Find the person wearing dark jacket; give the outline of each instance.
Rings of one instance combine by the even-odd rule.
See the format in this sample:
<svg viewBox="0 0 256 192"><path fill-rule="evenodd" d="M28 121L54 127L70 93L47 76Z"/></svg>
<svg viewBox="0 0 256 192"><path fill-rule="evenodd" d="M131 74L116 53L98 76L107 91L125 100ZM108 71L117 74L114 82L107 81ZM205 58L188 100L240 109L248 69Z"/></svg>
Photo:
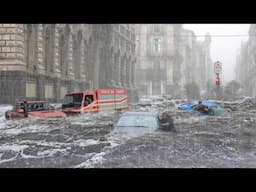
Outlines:
<svg viewBox="0 0 256 192"><path fill-rule="evenodd" d="M199 101L197 106L196 106L195 110L202 112L208 113L209 111L208 107L202 104L202 101Z"/></svg>
<svg viewBox="0 0 256 192"><path fill-rule="evenodd" d="M28 106L27 101L24 101L24 117L28 117Z"/></svg>
<svg viewBox="0 0 256 192"><path fill-rule="evenodd" d="M161 130L166 131L175 131L176 133L176 130L174 126L174 123L172 118L167 112L163 112L159 117L160 127Z"/></svg>

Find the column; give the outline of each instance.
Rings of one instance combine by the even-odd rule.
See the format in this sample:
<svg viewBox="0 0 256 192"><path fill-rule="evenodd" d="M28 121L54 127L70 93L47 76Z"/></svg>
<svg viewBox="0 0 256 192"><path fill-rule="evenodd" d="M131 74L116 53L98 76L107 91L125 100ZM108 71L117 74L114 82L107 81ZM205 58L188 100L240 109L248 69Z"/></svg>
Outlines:
<svg viewBox="0 0 256 192"><path fill-rule="evenodd" d="M42 38L43 32L43 28L42 24L38 24L37 31L37 53L36 51L37 57L37 70L39 74L45 74L45 67L43 63L43 36Z"/></svg>
<svg viewBox="0 0 256 192"><path fill-rule="evenodd" d="M85 69L85 44L83 42L83 38L81 39L80 52L80 79L83 81L85 81L87 77L86 78Z"/></svg>
<svg viewBox="0 0 256 192"><path fill-rule="evenodd" d="M61 77L60 62L60 56L59 39L59 33L58 29L56 25L53 25L53 42L54 40L53 47L53 55L54 75L55 76L59 78Z"/></svg>
<svg viewBox="0 0 256 192"><path fill-rule="evenodd" d="M73 42L72 38L71 31L69 31L66 37L68 44L67 60L68 68L68 79L73 80L74 80L73 62L73 48L72 44ZM66 26L69 27L71 26Z"/></svg>
<svg viewBox="0 0 256 192"><path fill-rule="evenodd" d="M121 58L120 54L117 55L117 59L116 62L117 60L117 65L116 78L116 82L118 86L121 86Z"/></svg>

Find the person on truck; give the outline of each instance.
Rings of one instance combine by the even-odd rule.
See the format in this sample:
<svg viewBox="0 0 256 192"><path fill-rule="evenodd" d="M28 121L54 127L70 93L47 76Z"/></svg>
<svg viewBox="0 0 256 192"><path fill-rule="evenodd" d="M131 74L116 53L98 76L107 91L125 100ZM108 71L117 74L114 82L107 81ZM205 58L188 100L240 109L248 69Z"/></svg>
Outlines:
<svg viewBox="0 0 256 192"><path fill-rule="evenodd" d="M92 100L88 95L85 99L85 106L90 105L88 104L92 103Z"/></svg>

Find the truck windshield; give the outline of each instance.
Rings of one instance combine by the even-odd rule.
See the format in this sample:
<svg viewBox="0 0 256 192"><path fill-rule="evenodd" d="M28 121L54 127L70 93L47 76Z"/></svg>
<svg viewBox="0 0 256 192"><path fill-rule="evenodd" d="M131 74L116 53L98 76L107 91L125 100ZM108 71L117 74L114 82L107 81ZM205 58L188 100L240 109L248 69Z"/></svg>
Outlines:
<svg viewBox="0 0 256 192"><path fill-rule="evenodd" d="M63 105L61 106L66 107L76 107L81 106L82 101L83 97L83 94L72 94L70 95L66 95L64 99Z"/></svg>

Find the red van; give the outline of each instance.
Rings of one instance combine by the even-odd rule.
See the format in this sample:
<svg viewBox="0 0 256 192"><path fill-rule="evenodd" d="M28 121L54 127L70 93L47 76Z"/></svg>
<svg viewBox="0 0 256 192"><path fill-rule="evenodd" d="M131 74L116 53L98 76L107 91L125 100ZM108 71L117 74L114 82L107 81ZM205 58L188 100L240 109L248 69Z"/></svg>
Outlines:
<svg viewBox="0 0 256 192"><path fill-rule="evenodd" d="M97 89L96 91L92 91L74 92L66 94L62 106L62 111L68 114L76 113L93 112L97 112L107 110L127 110L129 109L128 102L128 94L127 90L123 89Z"/></svg>

